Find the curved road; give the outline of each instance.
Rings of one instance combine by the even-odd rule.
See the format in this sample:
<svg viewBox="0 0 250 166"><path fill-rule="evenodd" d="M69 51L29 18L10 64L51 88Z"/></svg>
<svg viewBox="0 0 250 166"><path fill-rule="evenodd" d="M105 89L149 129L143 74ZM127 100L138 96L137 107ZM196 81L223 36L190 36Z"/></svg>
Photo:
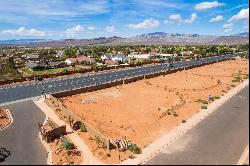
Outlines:
<svg viewBox="0 0 250 166"><path fill-rule="evenodd" d="M10 111L14 120L12 124L4 130L0 132L0 149L4 148L9 151L10 151L11 155L4 160L6 161L0 162L0 165L27 165L36 164L43 165L47 164L47 152L40 140L38 136L39 132L38 127L38 122L43 123L45 119L45 116L41 110L31 101L24 102L6 106L5 107L10 109Z"/></svg>
<svg viewBox="0 0 250 166"><path fill-rule="evenodd" d="M84 87L93 85L97 84L101 84L118 80L119 79L123 79L148 74L155 73L168 70L181 68L185 67L192 66L209 63L210 62L216 62L217 60L230 59L235 55L229 54L225 55L203 58L199 60L188 61L174 62L172 68L170 69L168 63L154 65L148 66L138 67L130 69L127 69L110 72L110 71L105 72L101 72L91 75L83 75L79 77L65 78L58 78L51 80L43 81L30 84L25 84L14 87L0 88L0 104L3 103L19 100L33 97L40 96L43 90L48 94L52 94L52 93Z"/></svg>

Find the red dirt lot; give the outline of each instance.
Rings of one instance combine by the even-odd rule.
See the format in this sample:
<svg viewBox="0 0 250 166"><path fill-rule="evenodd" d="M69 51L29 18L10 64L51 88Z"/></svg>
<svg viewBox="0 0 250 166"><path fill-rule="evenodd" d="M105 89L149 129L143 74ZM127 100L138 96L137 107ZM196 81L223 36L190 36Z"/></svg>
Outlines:
<svg viewBox="0 0 250 166"><path fill-rule="evenodd" d="M244 59L238 59L221 62L201 67L178 72L150 79L143 80L128 84L101 90L79 94L80 95L71 96L60 99L67 108L92 126L98 131L113 141L117 138L123 139L125 136L134 143L143 149L157 138L164 134L174 127L178 125L199 111L203 104L198 100L208 100L208 93L212 96L220 96L241 82L232 82L238 73L240 80L246 79L248 72L248 61ZM111 159L107 163L116 163L118 159Z"/></svg>

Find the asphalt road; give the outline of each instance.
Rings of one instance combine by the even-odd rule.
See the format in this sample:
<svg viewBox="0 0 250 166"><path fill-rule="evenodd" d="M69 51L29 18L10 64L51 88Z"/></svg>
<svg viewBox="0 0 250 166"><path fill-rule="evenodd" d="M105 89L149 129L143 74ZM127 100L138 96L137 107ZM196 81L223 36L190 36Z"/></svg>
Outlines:
<svg viewBox="0 0 250 166"><path fill-rule="evenodd" d="M192 165L199 165L197 164L205 165L209 164L214 165L235 165L238 161L248 143L249 139L249 86L248 86L224 104L195 127L189 131L184 135L178 139L166 149L166 150L159 154L148 162L147 165Z"/></svg>
<svg viewBox="0 0 250 166"><path fill-rule="evenodd" d="M34 165L43 164L47 164L47 153L38 136L39 132L38 127L38 122L43 123L45 116L39 108L31 101L27 101L25 102L19 103L7 106L10 110L14 120L12 124L7 128L0 132L0 149L3 148L11 152L10 156L6 158L4 162L0 162L0 165L27 165L36 164Z"/></svg>
<svg viewBox="0 0 250 166"><path fill-rule="evenodd" d="M81 88L88 86L99 84L103 84L103 83L115 81L121 79L129 78L142 75L160 72L162 71L169 70L169 63L165 63L163 64L159 64L150 66L138 67L134 68L108 72L101 72L91 75L83 75L79 77L63 78L57 78L52 80L48 80L40 82L23 84L15 87L16 86L0 88L0 104L3 103L19 100L33 97L40 96L45 89L45 93L50 94L57 92L74 89ZM211 62L216 62L217 60L230 59L233 55L222 55L220 56L203 58L199 60L188 61L174 62L173 66L170 70L190 66L198 65Z"/></svg>

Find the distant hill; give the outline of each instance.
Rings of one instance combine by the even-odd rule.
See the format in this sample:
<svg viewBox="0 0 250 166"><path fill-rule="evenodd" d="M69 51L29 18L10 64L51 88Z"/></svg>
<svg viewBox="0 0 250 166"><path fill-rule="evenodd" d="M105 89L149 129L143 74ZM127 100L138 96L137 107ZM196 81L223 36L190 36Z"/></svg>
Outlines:
<svg viewBox="0 0 250 166"><path fill-rule="evenodd" d="M46 42L51 40L39 39L14 39L12 40L0 40L0 44L28 44L42 42Z"/></svg>
<svg viewBox="0 0 250 166"><path fill-rule="evenodd" d="M232 36L234 36L247 37L249 37L249 32L241 32L243 33L239 33Z"/></svg>
<svg viewBox="0 0 250 166"><path fill-rule="evenodd" d="M188 44L192 45L211 44L244 44L249 43L249 32L240 33L235 35L227 36L201 35L197 34L189 34L171 33L159 32L155 32L151 33L139 35L133 37L125 38L115 36L111 37L102 37L90 39L76 39L54 40L34 39L14 40L0 41L0 44L11 44L22 45L45 46L55 47L64 46L69 46L98 45L139 45L143 44L148 45L167 45Z"/></svg>
<svg viewBox="0 0 250 166"><path fill-rule="evenodd" d="M139 35L129 38L118 42L121 42L118 44L151 44L155 45L174 44L243 44L248 43L248 39L249 40L248 36L238 36L240 35L234 36L218 36L208 35L190 34L170 33L158 32L154 32L156 33L151 33Z"/></svg>

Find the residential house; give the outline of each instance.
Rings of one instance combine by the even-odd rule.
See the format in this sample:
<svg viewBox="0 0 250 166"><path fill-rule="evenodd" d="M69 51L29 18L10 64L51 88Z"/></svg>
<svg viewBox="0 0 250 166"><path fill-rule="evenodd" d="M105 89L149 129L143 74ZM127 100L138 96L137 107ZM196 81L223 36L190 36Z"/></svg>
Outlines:
<svg viewBox="0 0 250 166"><path fill-rule="evenodd" d="M159 54L159 59L165 60L172 59L174 55L172 54Z"/></svg>
<svg viewBox="0 0 250 166"><path fill-rule="evenodd" d="M63 50L59 50L58 52L57 50L56 57L59 58L63 57L65 52Z"/></svg>
<svg viewBox="0 0 250 166"><path fill-rule="evenodd" d="M113 59L112 58L112 54L108 53L110 54L105 54L101 56L102 61L109 60Z"/></svg>
<svg viewBox="0 0 250 166"><path fill-rule="evenodd" d="M81 57L73 58L69 58L64 61L68 64L66 65L71 65L75 63L80 63L91 64L95 63L95 59L93 58L92 58L85 56L79 56Z"/></svg>
<svg viewBox="0 0 250 166"><path fill-rule="evenodd" d="M119 61L123 63L127 63L129 60L129 58L123 54L117 54L115 55L112 56L114 57L110 58L114 61Z"/></svg>
<svg viewBox="0 0 250 166"><path fill-rule="evenodd" d="M45 69L45 66L44 65L40 65L37 63L32 61L28 61L30 62L25 63L25 66L33 70L40 70Z"/></svg>
<svg viewBox="0 0 250 166"><path fill-rule="evenodd" d="M154 57L154 55L148 54L129 54L128 57L130 58L143 59L150 59Z"/></svg>
<svg viewBox="0 0 250 166"><path fill-rule="evenodd" d="M27 54L21 57L25 57L25 59L30 60L34 60L32 61L38 60L40 56L39 55L38 53L33 53L31 54Z"/></svg>
<svg viewBox="0 0 250 166"><path fill-rule="evenodd" d="M105 54L101 56L102 61L110 60L115 61L119 61L123 63L127 63L129 60L129 59L126 55L122 54Z"/></svg>
<svg viewBox="0 0 250 166"><path fill-rule="evenodd" d="M104 61L106 62L105 63L109 66L113 66L118 65L118 61L114 61L109 59Z"/></svg>

